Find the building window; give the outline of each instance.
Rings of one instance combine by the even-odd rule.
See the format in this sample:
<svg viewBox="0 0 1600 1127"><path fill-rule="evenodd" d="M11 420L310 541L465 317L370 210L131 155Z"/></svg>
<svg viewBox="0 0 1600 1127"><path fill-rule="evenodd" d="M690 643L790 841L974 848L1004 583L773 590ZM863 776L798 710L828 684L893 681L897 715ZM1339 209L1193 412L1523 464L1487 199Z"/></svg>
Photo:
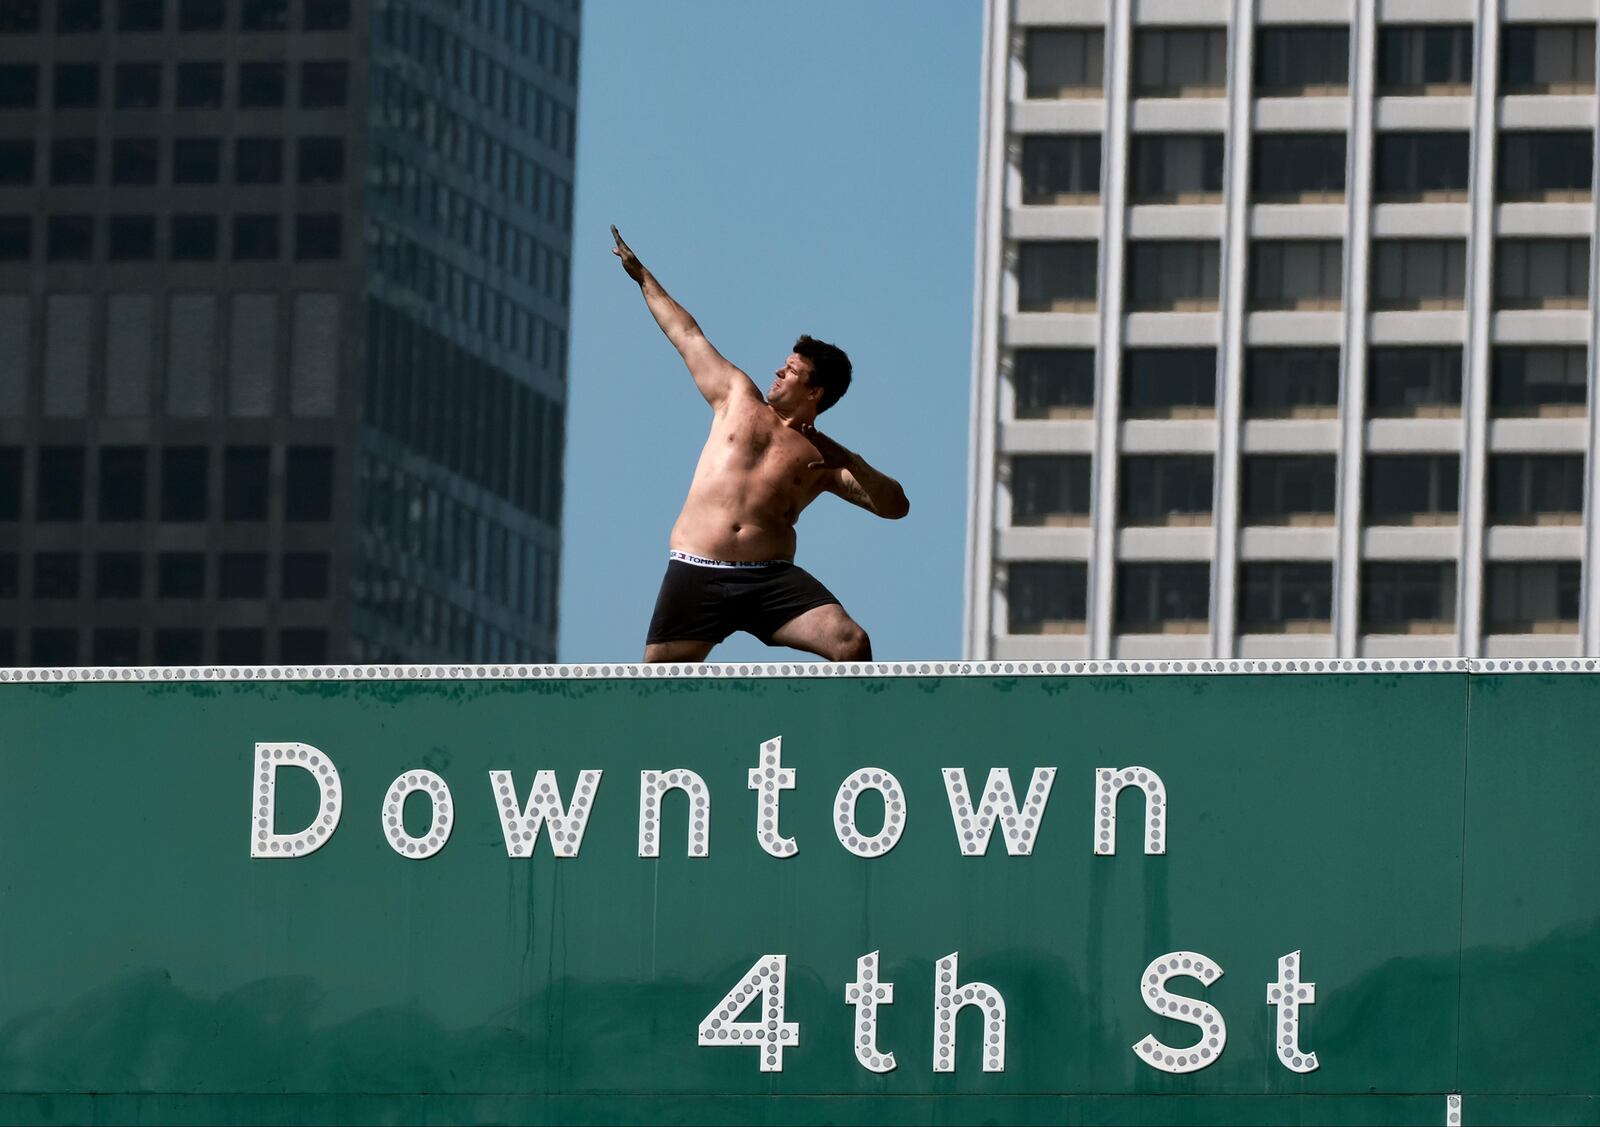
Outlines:
<svg viewBox="0 0 1600 1127"><path fill-rule="evenodd" d="M1334 524L1336 489L1336 458L1331 455L1248 455L1244 457L1242 503L1244 523L1251 525L1322 526Z"/></svg>
<svg viewBox="0 0 1600 1127"><path fill-rule="evenodd" d="M0 447L0 522L14 522L20 519L22 488L22 449L17 446Z"/></svg>
<svg viewBox="0 0 1600 1127"><path fill-rule="evenodd" d="M157 584L159 598L203 599L205 592L205 557L203 553L190 551L160 552L157 561Z"/></svg>
<svg viewBox="0 0 1600 1127"><path fill-rule="evenodd" d="M235 261L264 261L275 260L279 254L278 216L269 214L248 214L233 216L232 256Z"/></svg>
<svg viewBox="0 0 1600 1127"><path fill-rule="evenodd" d="M1488 464L1489 512L1491 523L1513 525L1581 525L1583 509L1583 455L1490 455Z"/></svg>
<svg viewBox="0 0 1600 1127"><path fill-rule="evenodd" d="M342 229L341 216L337 213L299 214L295 216L295 256L297 260L328 260L340 258L342 252Z"/></svg>
<svg viewBox="0 0 1600 1127"><path fill-rule="evenodd" d="M217 258L217 217L213 215L173 215L170 222L171 258L180 261L209 261Z"/></svg>
<svg viewBox="0 0 1600 1127"><path fill-rule="evenodd" d="M329 555L323 552L299 552L292 551L284 553L282 560L281 596L286 599L321 599L327 597L329 589Z"/></svg>
<svg viewBox="0 0 1600 1127"><path fill-rule="evenodd" d="M283 148L282 139L277 137L240 137L235 142L234 176L237 184L274 184L282 181L283 169Z"/></svg>
<svg viewBox="0 0 1600 1127"><path fill-rule="evenodd" d="M115 68L114 81L114 104L117 109L152 109L161 107L161 65L157 63L118 63Z"/></svg>
<svg viewBox="0 0 1600 1127"><path fill-rule="evenodd" d="M297 177L300 184L328 184L341 183L344 178L344 150L342 137L301 137L298 142Z"/></svg>
<svg viewBox="0 0 1600 1127"><path fill-rule="evenodd" d="M159 32L163 29L165 0L116 0L118 7L118 30L124 32Z"/></svg>
<svg viewBox="0 0 1600 1127"><path fill-rule="evenodd" d="M1502 30L1501 94L1591 94L1595 93L1596 29L1593 23L1568 25L1541 24L1527 25L1507 24Z"/></svg>
<svg viewBox="0 0 1600 1127"><path fill-rule="evenodd" d="M29 216L0 216L0 261L25 261L32 257L32 222Z"/></svg>
<svg viewBox="0 0 1600 1127"><path fill-rule="evenodd" d="M1459 520L1459 455L1444 455L1369 455L1365 469L1366 489L1365 512L1367 524L1375 525L1455 525Z"/></svg>
<svg viewBox="0 0 1600 1127"><path fill-rule="evenodd" d="M79 34L99 31L102 25L102 0L57 0L57 8L55 30L58 34Z"/></svg>
<svg viewBox="0 0 1600 1127"><path fill-rule="evenodd" d="M1473 68L1473 29L1470 25L1429 25L1380 27L1378 35L1378 94L1383 95L1463 95L1471 93Z"/></svg>
<svg viewBox="0 0 1600 1127"><path fill-rule="evenodd" d="M1586 347L1581 346L1496 346L1492 353L1491 388L1491 407L1494 415L1502 417L1530 416L1567 417L1584 415L1587 396Z"/></svg>
<svg viewBox="0 0 1600 1127"><path fill-rule="evenodd" d="M1226 90L1227 60L1227 28L1136 28L1134 44L1134 85L1136 97L1223 97Z"/></svg>
<svg viewBox="0 0 1600 1127"><path fill-rule="evenodd" d="M265 446L230 446L224 450L223 518L228 521L263 521L267 519L269 448Z"/></svg>
<svg viewBox="0 0 1600 1127"><path fill-rule="evenodd" d="M286 84L286 65L280 62L249 62L240 64L238 96L240 108L279 108L284 105Z"/></svg>
<svg viewBox="0 0 1600 1127"><path fill-rule="evenodd" d="M158 141L153 138L114 139L112 150L112 183L116 185L149 185L157 182L159 165Z"/></svg>
<svg viewBox="0 0 1600 1127"><path fill-rule="evenodd" d="M218 572L219 597L226 599L243 598L263 598L266 594L267 557L263 552L229 552L219 555Z"/></svg>
<svg viewBox="0 0 1600 1127"><path fill-rule="evenodd" d="M1091 418L1093 413L1095 369L1093 349L1022 349L1015 352L1013 377L1015 388L1015 417L1021 419L1062 418Z"/></svg>
<svg viewBox="0 0 1600 1127"><path fill-rule="evenodd" d="M185 32L220 31L224 26L227 4L227 0L179 0L179 29Z"/></svg>
<svg viewBox="0 0 1600 1127"><path fill-rule="evenodd" d="M1028 31L1025 45L1026 97L1031 98L1101 98L1103 94L1104 35L1102 30L1064 30L1035 28Z"/></svg>
<svg viewBox="0 0 1600 1127"><path fill-rule="evenodd" d="M1152 203L1178 203L1219 202L1222 197L1224 154L1223 136L1215 134L1183 135L1182 134L1136 135L1133 140L1132 192L1135 202Z"/></svg>
<svg viewBox="0 0 1600 1127"><path fill-rule="evenodd" d="M1499 140L1500 149L1497 165L1499 198L1503 201L1577 202L1590 200L1593 169L1593 134L1588 132L1501 133Z"/></svg>
<svg viewBox="0 0 1600 1127"><path fill-rule="evenodd" d="M1099 135L1035 135L1023 137L1022 155L1023 204L1031 205L1073 204L1093 202L1099 198L1101 173L1101 139Z"/></svg>
<svg viewBox="0 0 1600 1127"><path fill-rule="evenodd" d="M200 629L184 628L163 628L155 630L154 664L159 665L198 665L203 659L203 633Z"/></svg>
<svg viewBox="0 0 1600 1127"><path fill-rule="evenodd" d="M35 162L35 146L32 139L0 139L0 185L13 186L29 186L33 183Z"/></svg>
<svg viewBox="0 0 1600 1127"><path fill-rule="evenodd" d="M285 495L285 519L292 522L307 521L325 521L331 519L333 472L333 450L329 447L291 446L288 450Z"/></svg>
<svg viewBox="0 0 1600 1127"><path fill-rule="evenodd" d="M224 83L223 64L219 62L186 62L177 64L176 81L176 104L178 108L202 109L222 107L224 100Z"/></svg>
<svg viewBox="0 0 1600 1127"><path fill-rule="evenodd" d="M1342 242L1334 240L1271 241L1255 240L1250 244L1250 308L1254 310L1333 310L1342 307Z"/></svg>
<svg viewBox="0 0 1600 1127"><path fill-rule="evenodd" d="M253 628L226 628L217 630L217 660L223 665L251 665L260 664L264 661L265 653L264 631Z"/></svg>
<svg viewBox="0 0 1600 1127"><path fill-rule="evenodd" d="M99 599L136 599L142 597L143 556L135 551L97 552L96 559L96 579L95 596Z"/></svg>
<svg viewBox="0 0 1600 1127"><path fill-rule="evenodd" d="M1129 418L1210 418L1215 415L1216 354L1214 349L1158 349L1138 348L1125 350L1121 384L1123 415Z"/></svg>
<svg viewBox="0 0 1600 1127"><path fill-rule="evenodd" d="M35 64L0 64L0 109L31 109L37 105L38 70Z"/></svg>
<svg viewBox="0 0 1600 1127"><path fill-rule="evenodd" d="M206 520L208 488L208 450L202 446L169 446L162 449L161 520L171 522L197 522Z"/></svg>
<svg viewBox="0 0 1600 1127"><path fill-rule="evenodd" d="M241 29L245 31L282 31L288 28L288 0L243 0L241 15Z"/></svg>
<svg viewBox="0 0 1600 1127"><path fill-rule="evenodd" d="M1502 634L1575 634L1578 629L1581 600L1581 563L1577 561L1526 563L1490 563L1486 569L1486 628L1488 632Z"/></svg>
<svg viewBox="0 0 1600 1127"><path fill-rule="evenodd" d="M1091 459L1086 455L1018 455L1011 459L1012 524L1016 526L1081 526L1088 524L1091 490Z"/></svg>
<svg viewBox="0 0 1600 1127"><path fill-rule="evenodd" d="M1156 564L1122 564L1117 567L1116 626L1120 633L1204 633L1208 630L1210 585L1209 565L1205 563L1160 563Z"/></svg>
<svg viewBox="0 0 1600 1127"><path fill-rule="evenodd" d="M1470 136L1467 132L1430 132L1426 133L1388 133L1379 135L1375 154L1374 191L1381 201L1466 201L1469 182Z"/></svg>
<svg viewBox="0 0 1600 1127"><path fill-rule="evenodd" d="M1464 240L1393 239L1375 241L1372 246L1372 307L1381 310L1442 310L1463 308L1466 264L1466 245Z"/></svg>
<svg viewBox="0 0 1600 1127"><path fill-rule="evenodd" d="M342 60L302 62L300 70L300 104L302 108L324 108L345 106L348 95L348 64Z"/></svg>
<svg viewBox="0 0 1600 1127"><path fill-rule="evenodd" d="M303 628L287 628L279 631L279 658L285 664L316 664L327 660L327 632L321 629Z"/></svg>
<svg viewBox="0 0 1600 1127"><path fill-rule="evenodd" d="M1349 67L1349 29L1344 26L1312 27L1265 27L1258 29L1255 44L1255 84L1257 96L1341 95L1347 92Z"/></svg>
<svg viewBox="0 0 1600 1127"><path fill-rule="evenodd" d="M62 551L39 552L34 555L34 574L33 597L40 599L67 599L79 597L81 558L76 552Z"/></svg>
<svg viewBox="0 0 1600 1127"><path fill-rule="evenodd" d="M1332 612L1332 563L1273 562L1245 564L1240 568L1239 633L1330 633Z"/></svg>
<svg viewBox="0 0 1600 1127"><path fill-rule="evenodd" d="M1372 417L1459 417L1462 391L1463 352L1460 347L1430 348L1372 348L1368 355L1368 410Z"/></svg>
<svg viewBox="0 0 1600 1127"><path fill-rule="evenodd" d="M1220 277L1219 243L1213 241L1135 241L1128 246L1128 304L1133 311L1207 311L1216 310Z"/></svg>
<svg viewBox="0 0 1600 1127"><path fill-rule="evenodd" d="M26 33L39 31L41 25L39 0L11 0L11 2L0 6L0 33Z"/></svg>
<svg viewBox="0 0 1600 1127"><path fill-rule="evenodd" d="M1589 239L1519 239L1503 238L1498 241L1495 258L1495 308L1500 309L1582 309L1588 306Z"/></svg>
<svg viewBox="0 0 1600 1127"><path fill-rule="evenodd" d="M79 521L83 516L85 484L84 477L84 448L80 446L44 446L39 449L38 474L36 489L36 517L40 522Z"/></svg>
<svg viewBox="0 0 1600 1127"><path fill-rule="evenodd" d="M1123 522L1130 525L1186 526L1210 525L1212 506L1212 457L1208 455L1129 455L1122 458L1120 514Z"/></svg>
<svg viewBox="0 0 1600 1127"><path fill-rule="evenodd" d="M32 664L39 666L68 666L77 664L77 632L70 628L34 628L31 639Z"/></svg>
<svg viewBox="0 0 1600 1127"><path fill-rule="evenodd" d="M51 184L56 185L86 184L94 182L97 146L94 138L67 138L51 140Z"/></svg>
<svg viewBox="0 0 1600 1127"><path fill-rule="evenodd" d="M1334 418L1338 411L1340 374L1339 368L1340 354L1338 348L1280 348L1258 347L1247 350L1244 395L1245 414L1252 418Z"/></svg>
<svg viewBox="0 0 1600 1127"><path fill-rule="evenodd" d="M1346 138L1344 133L1317 134L1262 133L1256 135L1252 156L1252 195L1257 202L1315 203L1342 201L1346 182Z"/></svg>
<svg viewBox="0 0 1600 1127"><path fill-rule="evenodd" d="M146 215L113 215L109 221L109 258L116 261L146 261L155 258L156 230L155 217Z"/></svg>
<svg viewBox="0 0 1600 1127"><path fill-rule="evenodd" d="M1013 562L1007 569L1007 632L1011 634L1081 634L1085 632L1087 615L1087 564L1078 562Z"/></svg>
<svg viewBox="0 0 1600 1127"><path fill-rule="evenodd" d="M58 109L85 109L98 107L100 99L100 73L98 63L57 63L54 67L54 107Z"/></svg>
<svg viewBox="0 0 1600 1127"><path fill-rule="evenodd" d="M344 30L349 26L350 16L350 0L305 0L303 14L303 29L309 31L333 31Z"/></svg>
<svg viewBox="0 0 1600 1127"><path fill-rule="evenodd" d="M1019 248L1019 312L1051 311L1086 311L1095 309L1098 289L1098 243L1090 241L1023 242Z"/></svg>
<svg viewBox="0 0 1600 1127"><path fill-rule="evenodd" d="M15 552L0 552L0 599L16 599L19 594L19 555Z"/></svg>
<svg viewBox="0 0 1600 1127"><path fill-rule="evenodd" d="M145 513L146 448L135 446L106 446L99 449L99 478L98 519L104 523L144 520Z"/></svg>
<svg viewBox="0 0 1600 1127"><path fill-rule="evenodd" d="M173 142L173 183L178 184L213 184L218 182L220 174L220 140L215 138L179 138Z"/></svg>
<svg viewBox="0 0 1600 1127"><path fill-rule="evenodd" d="M1402 634L1424 634L1453 633L1455 624L1456 566L1454 562L1369 562L1362 565L1361 617L1363 633Z"/></svg>
<svg viewBox="0 0 1600 1127"><path fill-rule="evenodd" d="M94 256L94 217L87 215L48 216L47 223L47 259L51 261L87 261Z"/></svg>

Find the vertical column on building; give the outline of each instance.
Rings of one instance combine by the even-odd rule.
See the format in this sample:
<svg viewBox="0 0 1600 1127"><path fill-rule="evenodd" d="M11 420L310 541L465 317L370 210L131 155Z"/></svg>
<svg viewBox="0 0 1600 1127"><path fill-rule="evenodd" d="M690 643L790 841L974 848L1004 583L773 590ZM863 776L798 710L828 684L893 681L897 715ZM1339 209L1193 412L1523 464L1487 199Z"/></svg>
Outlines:
<svg viewBox="0 0 1600 1127"><path fill-rule="evenodd" d="M964 617L964 656L970 660L985 660L992 655L994 590L995 488L999 349L998 338L1002 328L1001 289L1009 74L1011 67L1010 0L986 0L981 155L977 191L976 309L974 329L969 481L970 501Z"/></svg>
<svg viewBox="0 0 1600 1127"><path fill-rule="evenodd" d="M1230 51L1225 222L1222 253L1223 291L1217 373L1217 428L1211 588L1211 654L1223 658L1235 657L1236 601L1239 511L1239 458L1241 432L1246 266L1248 256L1249 186L1253 75L1253 44L1255 0L1234 0Z"/></svg>
<svg viewBox="0 0 1600 1127"><path fill-rule="evenodd" d="M1352 76L1347 147L1347 212L1339 412L1340 432L1333 612L1337 655L1343 657L1357 656L1360 614L1359 604L1362 534L1362 487L1365 429L1365 381L1368 321L1369 247L1377 34L1376 5L1359 1L1353 5L1351 23Z"/></svg>
<svg viewBox="0 0 1600 1127"><path fill-rule="evenodd" d="M1463 380L1460 523L1461 539L1458 556L1457 653L1472 658L1482 654L1482 623L1487 442L1492 312L1498 62L1499 0L1478 0L1473 86L1472 165L1469 187L1470 219L1466 288L1467 322Z"/></svg>
<svg viewBox="0 0 1600 1127"><path fill-rule="evenodd" d="M1600 317L1600 122L1594 122L1591 197L1591 225L1589 295L1589 319L1586 362L1587 376L1586 417L1588 426L1585 455L1584 528L1585 533L1581 576L1581 653L1589 657L1600 656L1600 568L1600 520L1596 519L1595 506L1600 499L1600 408ZM1600 58L1596 58L1596 74L1600 76Z"/></svg>
<svg viewBox="0 0 1600 1127"><path fill-rule="evenodd" d="M1088 568L1090 653L1092 658L1109 658L1114 620L1114 582L1116 563L1120 379L1126 216L1126 183L1131 87L1133 0L1110 0L1105 37L1105 94L1106 114L1103 141L1102 224L1099 247L1099 294L1096 359L1095 424L1093 460L1092 549Z"/></svg>

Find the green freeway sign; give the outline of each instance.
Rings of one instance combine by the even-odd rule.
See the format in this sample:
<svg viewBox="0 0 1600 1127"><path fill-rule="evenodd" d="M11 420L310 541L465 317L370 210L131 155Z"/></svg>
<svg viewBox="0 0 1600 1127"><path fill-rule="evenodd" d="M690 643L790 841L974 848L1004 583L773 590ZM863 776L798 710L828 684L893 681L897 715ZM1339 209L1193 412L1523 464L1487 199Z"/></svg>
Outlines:
<svg viewBox="0 0 1600 1127"><path fill-rule="evenodd" d="M1440 661L1253 674L1240 663L1136 667L875 667L849 674L802 666L662 675L635 667L517 670L347 669L225 677L218 671L5 671L0 684L0 1120L14 1121L1350 1122L1595 1122L1599 1117L1600 842L1589 819L1600 787L1600 674L1575 661L1549 672Z"/></svg>

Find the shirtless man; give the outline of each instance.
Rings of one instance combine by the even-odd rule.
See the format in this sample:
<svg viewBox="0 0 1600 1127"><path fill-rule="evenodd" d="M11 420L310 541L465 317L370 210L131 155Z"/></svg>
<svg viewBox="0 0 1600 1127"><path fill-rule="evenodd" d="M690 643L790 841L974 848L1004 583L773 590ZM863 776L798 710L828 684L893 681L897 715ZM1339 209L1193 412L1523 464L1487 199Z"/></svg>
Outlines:
<svg viewBox="0 0 1600 1127"><path fill-rule="evenodd" d="M650 313L681 355L714 417L683 508L671 532L669 560L647 636L645 662L699 662L734 630L746 630L766 644L793 647L833 661L870 661L869 637L824 586L795 564L795 524L802 510L826 490L888 520L904 517L910 508L900 484L815 428L814 419L842 396L851 381L851 362L838 348L802 335L764 397L754 382L713 348L692 316L671 298L612 227L616 253L629 277L639 284Z"/></svg>

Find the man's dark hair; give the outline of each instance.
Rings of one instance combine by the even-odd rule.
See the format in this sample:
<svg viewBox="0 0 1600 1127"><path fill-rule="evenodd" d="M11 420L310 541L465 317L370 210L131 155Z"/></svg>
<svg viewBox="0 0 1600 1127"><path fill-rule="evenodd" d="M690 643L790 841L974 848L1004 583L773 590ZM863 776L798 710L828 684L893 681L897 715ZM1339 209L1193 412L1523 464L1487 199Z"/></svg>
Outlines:
<svg viewBox="0 0 1600 1127"><path fill-rule="evenodd" d="M852 379L852 365L846 353L838 347L803 334L794 344L793 352L810 362L812 368L808 386L823 388L823 394L818 405L818 414L824 412L846 393Z"/></svg>

